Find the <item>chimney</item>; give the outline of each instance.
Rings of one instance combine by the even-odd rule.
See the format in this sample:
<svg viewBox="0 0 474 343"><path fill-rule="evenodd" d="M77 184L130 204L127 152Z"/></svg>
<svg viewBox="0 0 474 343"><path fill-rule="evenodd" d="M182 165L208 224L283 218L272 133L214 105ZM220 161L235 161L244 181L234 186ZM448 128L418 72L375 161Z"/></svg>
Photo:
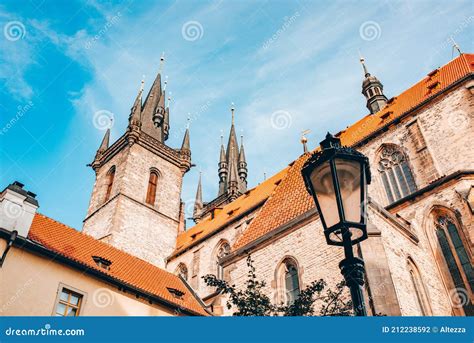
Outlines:
<svg viewBox="0 0 474 343"><path fill-rule="evenodd" d="M0 228L10 231L17 231L19 236L26 238L28 235L33 219L37 209L39 207L38 202L35 198L36 194L23 189L24 185L17 181L15 181L4 189L0 194Z"/></svg>

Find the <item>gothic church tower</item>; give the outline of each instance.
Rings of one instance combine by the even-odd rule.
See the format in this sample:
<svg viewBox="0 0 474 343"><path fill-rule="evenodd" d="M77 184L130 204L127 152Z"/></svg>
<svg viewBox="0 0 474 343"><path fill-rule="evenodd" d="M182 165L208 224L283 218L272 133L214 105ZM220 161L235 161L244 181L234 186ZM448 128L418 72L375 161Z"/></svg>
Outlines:
<svg viewBox="0 0 474 343"><path fill-rule="evenodd" d="M239 147L235 130L235 108L232 106L231 110L232 118L227 147L225 149L223 140L221 141L220 154L218 165L219 185L217 198L204 204L202 197L202 192L201 177L199 180L194 209L193 214L193 220L197 223L207 216L212 214L214 210L220 208L226 204L231 202L247 191L247 181L248 171L243 142L243 135L241 139L240 149Z"/></svg>
<svg viewBox="0 0 474 343"><path fill-rule="evenodd" d="M143 104L142 99L143 85L131 109L127 131L109 147L110 131L107 131L94 160L90 165L95 172L96 178L87 214L84 221L83 232L156 265L161 267L165 267L165 260L175 248L177 234L184 221L182 213L183 204L180 198L183 176L191 168L191 155L188 130L187 129L180 149L173 149L165 144L169 134L169 109L165 105L165 91L162 87L160 74L158 74Z"/></svg>

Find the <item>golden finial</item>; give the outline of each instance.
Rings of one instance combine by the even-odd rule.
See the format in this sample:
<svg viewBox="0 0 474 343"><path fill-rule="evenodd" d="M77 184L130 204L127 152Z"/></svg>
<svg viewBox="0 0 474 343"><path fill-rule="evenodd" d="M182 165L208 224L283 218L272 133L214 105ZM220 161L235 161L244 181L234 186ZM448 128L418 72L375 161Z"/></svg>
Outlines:
<svg viewBox="0 0 474 343"><path fill-rule="evenodd" d="M301 140L300 140L303 145L304 151L304 153L308 152L307 145L308 140L306 136L306 135L310 133L311 132L308 128L308 130L303 130L302 133Z"/></svg>
<svg viewBox="0 0 474 343"><path fill-rule="evenodd" d="M142 75L141 86L140 84L139 95L141 96L142 93L144 89L145 77L145 75Z"/></svg>
<svg viewBox="0 0 474 343"><path fill-rule="evenodd" d="M162 52L162 54L160 58L160 62L159 73L161 73L162 72L165 60L165 52Z"/></svg>
<svg viewBox="0 0 474 343"><path fill-rule="evenodd" d="M231 104L232 121L232 126L234 123L234 118L235 114L234 116L235 108L233 101Z"/></svg>

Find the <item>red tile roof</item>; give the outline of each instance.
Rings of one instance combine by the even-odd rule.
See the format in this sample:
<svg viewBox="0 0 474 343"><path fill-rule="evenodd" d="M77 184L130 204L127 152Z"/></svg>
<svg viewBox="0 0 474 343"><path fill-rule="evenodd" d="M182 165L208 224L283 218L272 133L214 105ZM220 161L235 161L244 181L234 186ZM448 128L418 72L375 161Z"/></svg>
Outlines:
<svg viewBox="0 0 474 343"><path fill-rule="evenodd" d="M198 315L208 315L200 303L179 277L136 257L115 248L41 214L36 214L29 233L28 238L42 245L49 250L60 255L113 278L128 285L154 295L160 299L172 304L178 308L187 310ZM109 270L101 269L94 261L92 256L97 256L112 262ZM167 288L172 288L184 293L181 300L172 295Z"/></svg>
<svg viewBox="0 0 474 343"><path fill-rule="evenodd" d="M214 218L208 217L203 220L182 234L178 235L176 248L172 256L176 255L213 234L221 228L227 225L230 221L235 219L267 200L279 183L285 176L289 168L287 167L281 171L252 189L249 190L232 202L224 206L223 208L216 211Z"/></svg>
<svg viewBox="0 0 474 343"><path fill-rule="evenodd" d="M368 115L340 133L339 136L343 145L351 146L361 141L376 131L398 118L445 89L458 80L474 72L474 54L464 54L432 72L422 80L393 99L384 109L373 115ZM301 168L310 155L307 153L296 160L284 179L276 189L257 216L233 247L233 251L239 249L270 232L314 207L314 203L305 189L303 180L301 176Z"/></svg>

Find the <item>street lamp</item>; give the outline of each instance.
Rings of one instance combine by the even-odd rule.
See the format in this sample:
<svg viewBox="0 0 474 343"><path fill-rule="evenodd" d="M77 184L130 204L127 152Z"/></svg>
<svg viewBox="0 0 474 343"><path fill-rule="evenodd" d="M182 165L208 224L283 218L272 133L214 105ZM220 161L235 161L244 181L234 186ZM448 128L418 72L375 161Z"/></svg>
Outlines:
<svg viewBox="0 0 474 343"><path fill-rule="evenodd" d="M340 262L339 266L347 284L350 289L355 315L360 316L367 316L362 290L364 282L364 261L353 254L353 245L367 239L366 219L367 193L367 186L371 178L368 158L354 149L341 146L340 139L335 137L328 133L325 139L320 143L321 150L313 154L301 169L307 190L313 198L317 207L323 227L326 240L328 245L344 246L345 259Z"/></svg>

